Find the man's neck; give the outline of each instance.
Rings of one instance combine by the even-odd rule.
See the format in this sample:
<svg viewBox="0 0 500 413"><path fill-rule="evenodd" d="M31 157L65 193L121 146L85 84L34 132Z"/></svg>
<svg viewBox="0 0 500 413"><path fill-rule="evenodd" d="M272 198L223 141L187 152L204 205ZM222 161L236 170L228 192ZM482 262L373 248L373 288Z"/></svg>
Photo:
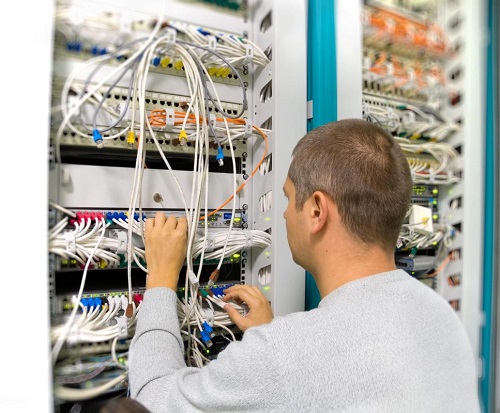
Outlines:
<svg viewBox="0 0 500 413"><path fill-rule="evenodd" d="M323 298L336 289L345 284L351 281L384 272L391 271L396 269L393 255L389 254L378 247L372 247L361 252L352 250L344 251L338 251L334 254L326 254L317 261L318 264L313 273L315 279L320 293L321 298Z"/></svg>

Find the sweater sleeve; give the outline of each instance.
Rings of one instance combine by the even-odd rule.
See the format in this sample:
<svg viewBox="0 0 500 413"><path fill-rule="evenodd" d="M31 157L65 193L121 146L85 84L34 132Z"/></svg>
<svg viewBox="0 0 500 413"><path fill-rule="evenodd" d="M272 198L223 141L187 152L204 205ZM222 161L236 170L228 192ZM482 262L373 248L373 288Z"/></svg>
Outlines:
<svg viewBox="0 0 500 413"><path fill-rule="evenodd" d="M217 359L202 368L187 367L184 361L184 348L180 333L176 307L177 299L176 295L172 290L165 288L154 288L146 291L138 320L137 330L130 348L129 374L131 395L153 412L173 412L198 411L211 412L260 411L279 410L280 404L284 402L279 382L276 378L275 364L279 358L272 337L267 328L255 327L247 330L242 340L230 343Z"/></svg>

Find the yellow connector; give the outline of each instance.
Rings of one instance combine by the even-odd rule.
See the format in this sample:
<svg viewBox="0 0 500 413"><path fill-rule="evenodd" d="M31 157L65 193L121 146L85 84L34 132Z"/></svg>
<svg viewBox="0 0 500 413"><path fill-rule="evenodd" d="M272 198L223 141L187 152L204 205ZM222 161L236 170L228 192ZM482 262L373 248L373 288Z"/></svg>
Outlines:
<svg viewBox="0 0 500 413"><path fill-rule="evenodd" d="M108 262L106 260L102 259L101 259L99 263L99 267L102 269L104 269L108 266Z"/></svg>
<svg viewBox="0 0 500 413"><path fill-rule="evenodd" d="M208 68L208 72L210 76L211 76L215 75L217 71L219 68L216 66L210 66L212 67Z"/></svg>
<svg viewBox="0 0 500 413"><path fill-rule="evenodd" d="M179 60L175 62L174 66L176 70L181 70L183 67L183 62L180 60Z"/></svg>
<svg viewBox="0 0 500 413"><path fill-rule="evenodd" d="M231 73L231 69L228 67L226 68L225 68L222 74L222 77L225 78Z"/></svg>
<svg viewBox="0 0 500 413"><path fill-rule="evenodd" d="M221 77L225 71L226 68L222 67L218 68L218 69L215 74L216 74L217 77Z"/></svg>
<svg viewBox="0 0 500 413"><path fill-rule="evenodd" d="M135 133L133 131L129 131L127 137L127 142L128 146L133 146L135 143Z"/></svg>
<svg viewBox="0 0 500 413"><path fill-rule="evenodd" d="M178 140L179 138L179 143L183 146L185 146L188 140L186 132L184 129L182 129L179 134Z"/></svg>
<svg viewBox="0 0 500 413"><path fill-rule="evenodd" d="M171 60L172 59L168 56L165 57L160 60L160 66L164 68L168 66L169 63L170 65Z"/></svg>

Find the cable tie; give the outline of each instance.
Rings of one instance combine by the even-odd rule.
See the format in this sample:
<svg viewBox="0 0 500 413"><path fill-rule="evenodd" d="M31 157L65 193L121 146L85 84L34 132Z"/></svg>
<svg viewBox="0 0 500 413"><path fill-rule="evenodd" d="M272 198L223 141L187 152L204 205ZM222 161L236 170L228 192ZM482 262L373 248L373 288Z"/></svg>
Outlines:
<svg viewBox="0 0 500 413"><path fill-rule="evenodd" d="M209 114L209 121L212 126L212 127L215 132L217 122L216 117L214 114Z"/></svg>
<svg viewBox="0 0 500 413"><path fill-rule="evenodd" d="M210 252L214 251L215 247L215 244L214 235L212 232L208 232L205 241L204 248L205 252Z"/></svg>
<svg viewBox="0 0 500 413"><path fill-rule="evenodd" d="M246 238L246 242L244 247L247 248L252 247L253 245L253 235L251 231L252 230L243 230L243 234L244 234Z"/></svg>
<svg viewBox="0 0 500 413"><path fill-rule="evenodd" d="M198 282L196 275L192 270L188 270L188 277L191 283L193 284L197 284Z"/></svg>
<svg viewBox="0 0 500 413"><path fill-rule="evenodd" d="M167 28L166 31L166 43L165 47L167 50L174 47L176 44L176 34L177 34L176 30L171 28Z"/></svg>
<svg viewBox="0 0 500 413"><path fill-rule="evenodd" d="M71 252L69 253L75 254L76 252L76 245L75 232L73 231L67 231L64 233L65 247L66 251Z"/></svg>
<svg viewBox="0 0 500 413"><path fill-rule="evenodd" d="M252 121L247 118L245 118L245 129L243 137L243 139L247 139L251 137L253 129Z"/></svg>
<svg viewBox="0 0 500 413"><path fill-rule="evenodd" d="M430 184L434 184L436 181L436 176L434 172L430 171L429 172L429 182Z"/></svg>
<svg viewBox="0 0 500 413"><path fill-rule="evenodd" d="M119 254L123 254L127 251L128 237L126 232L125 231L117 230L111 230L110 233L111 238L116 239L117 241L116 253Z"/></svg>
<svg viewBox="0 0 500 413"><path fill-rule="evenodd" d="M74 324L70 329L67 336L66 341L68 345L74 345L80 343L80 329L78 324Z"/></svg>
<svg viewBox="0 0 500 413"><path fill-rule="evenodd" d="M249 64L253 62L254 52L253 50L253 46L249 44L246 44L245 57L243 63L244 64Z"/></svg>
<svg viewBox="0 0 500 413"><path fill-rule="evenodd" d="M173 129L175 122L175 110L172 108L168 107L166 108L165 109L166 118L165 120L166 122L164 127L162 128L165 130L170 131Z"/></svg>
<svg viewBox="0 0 500 413"><path fill-rule="evenodd" d="M214 321L215 314L214 313L210 307L207 307L203 309L205 314L205 318L207 319L208 324L213 325Z"/></svg>
<svg viewBox="0 0 500 413"><path fill-rule="evenodd" d="M129 338L128 337L128 320L126 316L121 316L119 317L115 317L116 321L117 321L118 331L118 339L120 340Z"/></svg>
<svg viewBox="0 0 500 413"><path fill-rule="evenodd" d="M215 36L211 35L209 35L208 37L207 35L208 43L208 49L212 51L216 51L217 44L217 40Z"/></svg>

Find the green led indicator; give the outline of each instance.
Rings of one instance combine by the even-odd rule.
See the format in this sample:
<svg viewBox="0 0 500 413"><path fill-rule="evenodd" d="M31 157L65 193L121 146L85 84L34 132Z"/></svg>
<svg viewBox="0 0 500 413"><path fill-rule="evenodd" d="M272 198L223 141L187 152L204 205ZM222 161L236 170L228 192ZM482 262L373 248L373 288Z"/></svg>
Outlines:
<svg viewBox="0 0 500 413"><path fill-rule="evenodd" d="M435 195L439 193L439 190L436 188L435 187L432 191L433 194Z"/></svg>
<svg viewBox="0 0 500 413"><path fill-rule="evenodd" d="M264 289L263 290L267 291L270 290L271 287L270 286L266 286L262 288Z"/></svg>

